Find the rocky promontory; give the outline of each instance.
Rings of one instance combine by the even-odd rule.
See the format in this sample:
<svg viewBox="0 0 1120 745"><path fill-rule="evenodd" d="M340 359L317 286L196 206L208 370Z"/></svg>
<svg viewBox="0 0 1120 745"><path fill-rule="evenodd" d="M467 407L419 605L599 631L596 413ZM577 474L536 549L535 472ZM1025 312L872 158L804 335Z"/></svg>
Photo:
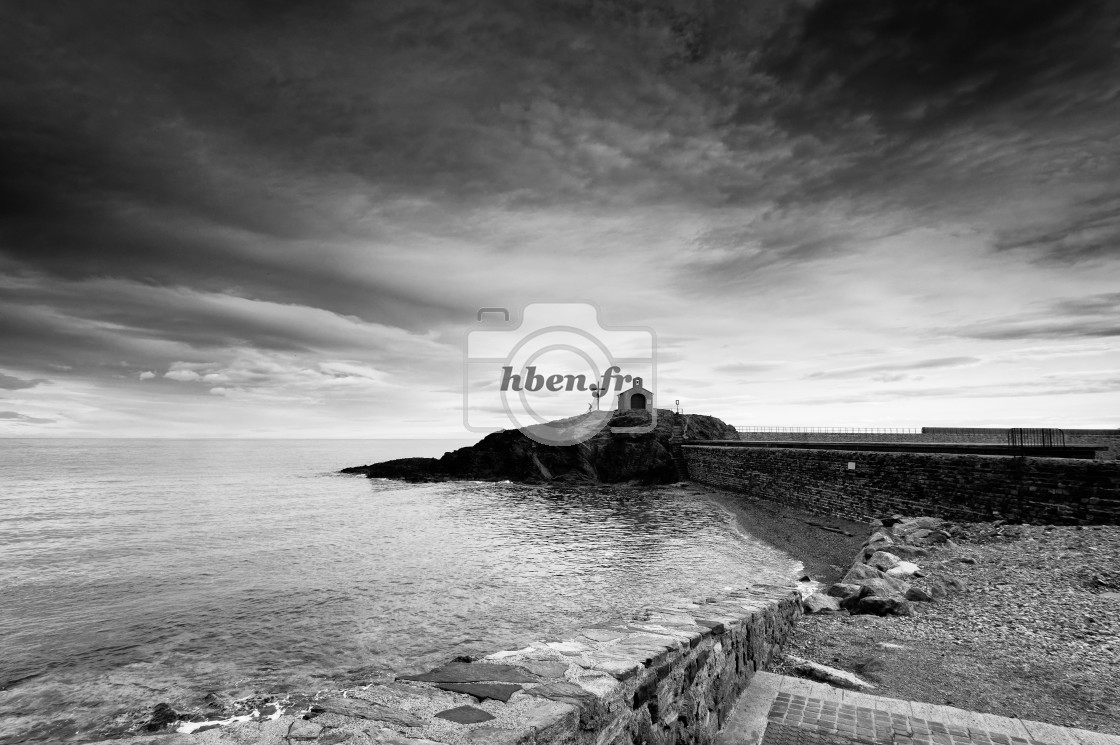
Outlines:
<svg viewBox="0 0 1120 745"><path fill-rule="evenodd" d="M682 479L673 460L670 441L675 428L685 440L738 439L735 428L714 417L702 415L681 415L659 408L651 431L636 434L612 432L612 428L637 427L650 424L650 412L632 411L614 414L607 425L590 438L575 445L559 446L542 444L518 430L505 430L488 435L476 444L447 453L442 458L405 458L343 469L342 473L361 474L371 478L386 478L419 481L465 480L535 482L559 481L671 483ZM549 424L567 427L578 426L580 417Z"/></svg>

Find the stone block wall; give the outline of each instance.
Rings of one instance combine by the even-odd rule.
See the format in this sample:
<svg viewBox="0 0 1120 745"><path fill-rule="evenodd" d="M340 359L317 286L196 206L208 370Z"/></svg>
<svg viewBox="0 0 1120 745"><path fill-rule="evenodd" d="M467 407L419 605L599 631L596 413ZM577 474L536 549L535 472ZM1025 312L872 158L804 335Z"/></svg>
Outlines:
<svg viewBox="0 0 1120 745"><path fill-rule="evenodd" d="M876 443L917 443L934 441L921 433L855 433L789 432L776 431L772 432L738 432L739 441L756 442L803 442Z"/></svg>
<svg viewBox="0 0 1120 745"><path fill-rule="evenodd" d="M761 585L704 601L648 610L640 620L583 630L574 640L538 644L528 649L499 653L477 664L491 662L528 667L558 661L570 666L564 680L524 691L528 696L555 704L549 716L535 723L532 730L502 732L496 743L575 745L677 745L712 742L756 671L764 667L780 649L802 612L801 595L792 589Z"/></svg>
<svg viewBox="0 0 1120 745"><path fill-rule="evenodd" d="M1115 524L1120 522L1120 462L998 456L830 450L813 449L810 442L803 448L722 447L714 445L686 445L683 449L692 479L705 485L747 493L814 512L861 520L890 514L929 515L964 521L1002 519L1041 524Z"/></svg>
<svg viewBox="0 0 1120 745"><path fill-rule="evenodd" d="M739 432L739 440L751 442L778 441L802 442L899 443L952 443L1007 444L1007 428L957 428L923 427L921 433L815 433L793 432ZM1066 443L1070 445L1098 445L1107 446L1109 450L1098 452L1097 460L1120 460L1120 430L1098 429L1065 429Z"/></svg>

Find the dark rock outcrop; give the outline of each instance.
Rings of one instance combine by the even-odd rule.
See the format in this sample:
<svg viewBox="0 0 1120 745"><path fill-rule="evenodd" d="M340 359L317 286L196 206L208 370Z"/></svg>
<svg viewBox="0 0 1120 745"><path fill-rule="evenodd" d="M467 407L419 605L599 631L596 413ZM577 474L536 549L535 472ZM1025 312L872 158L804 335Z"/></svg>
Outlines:
<svg viewBox="0 0 1120 745"><path fill-rule="evenodd" d="M145 730L152 732L162 730L177 721L179 715L168 703L160 703L155 706L151 717L145 726Z"/></svg>
<svg viewBox="0 0 1120 745"><path fill-rule="evenodd" d="M577 481L615 483L636 480L648 483L670 483L680 480L670 447L674 425L684 429L685 440L738 439L735 428L714 417L699 415L679 416L668 410L658 409L655 427L650 432L638 434L613 433L611 427L636 427L650 422L647 412L628 412L614 415L609 425L587 440L576 445L558 446L541 444L517 430L507 430L490 434L475 445L447 453L441 458L409 458L344 469L343 473L362 474L368 477L422 481L467 480L533 482L556 481Z"/></svg>

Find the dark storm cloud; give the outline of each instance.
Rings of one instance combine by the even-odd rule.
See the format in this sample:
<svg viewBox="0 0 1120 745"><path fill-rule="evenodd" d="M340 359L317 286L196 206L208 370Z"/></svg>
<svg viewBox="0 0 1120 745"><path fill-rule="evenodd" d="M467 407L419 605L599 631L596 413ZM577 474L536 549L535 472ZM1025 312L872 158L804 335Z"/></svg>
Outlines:
<svg viewBox="0 0 1120 745"><path fill-rule="evenodd" d="M776 203L811 209L838 197L858 200L851 208L875 211L906 210L911 226L957 221L988 224L998 248L1023 249L1039 262L1064 264L1117 258L1118 168L1115 162L1118 62L1114 41L1120 31L1120 7L1097 0L1074 2L987 0L824 0L789 10L765 40L755 71L771 75L775 88L766 96L747 94L758 87L741 86L736 123L775 121L802 160L816 157L812 171L802 175L794 189L775 191ZM1017 200L1047 207L1010 221L995 219L985 212Z"/></svg>
<svg viewBox="0 0 1120 745"><path fill-rule="evenodd" d="M703 192L704 169L664 178L665 143L705 122L705 112L674 111L679 91L654 75L664 62L695 58L693 23L664 7L651 9L631 4L529 8L502 3L283 3L138 3L105 1L61 7L29 2L9 4L0 52L6 83L0 96L0 239L0 252L32 271L73 279L108 276L215 291L236 288L245 295L325 307L417 330L463 314L434 287L427 295L354 273L331 257L315 261L316 246L341 241L392 243L396 235L385 233L385 205L396 199L438 198L423 217L438 234L463 235L456 214L462 205L507 196L519 204L544 204L558 199L627 198L625 186L655 181L672 193ZM370 252L369 263L391 262L392 254ZM603 157L604 149L616 152L616 166Z"/></svg>
<svg viewBox="0 0 1120 745"><path fill-rule="evenodd" d="M841 110L853 115L870 114L889 127L910 130L919 122L941 124L966 115L974 117L1017 99L1023 106L1022 114L1047 115L1046 104L1081 94L1079 82L1112 68L1115 62L1116 12L1101 0L1058 2L1047 0L825 0L812 4L801 17L795 16L768 41L762 66L781 80L796 85L802 95L781 112L789 123L817 126L833 126L829 119Z"/></svg>
<svg viewBox="0 0 1120 745"><path fill-rule="evenodd" d="M917 134L928 115L897 117L918 102L935 106L951 120L1040 88L1083 95L1086 79L1105 65L1109 24L1098 4L967 2L819 2L805 10L793 3L568 2L522 5L485 3L251 3L100 2L64 7L18 2L7 26L3 57L11 84L0 101L5 115L0 183L8 210L3 251L35 268L71 277L110 275L220 289L222 282L295 302L326 303L352 313L368 301L370 314L407 325L447 317L457 310L378 286L372 297L327 263L314 266L307 282L285 282L290 257L283 251L252 251L201 227L219 227L276 243L384 238L375 208L357 216L337 204L344 195L360 195L372 205L404 195L439 196L445 208L505 196L517 204L628 200L634 194L735 203L760 199L802 201L869 186L918 157L872 131L893 121L896 133ZM762 262L800 262L838 249L835 234L766 236L767 225L751 225L762 237L759 252L725 267L742 271ZM798 117L820 118L811 138L794 134ZM748 159L767 147L786 152L758 166ZM707 152L692 140L707 136L723 150ZM870 113L871 126L851 122Z"/></svg>

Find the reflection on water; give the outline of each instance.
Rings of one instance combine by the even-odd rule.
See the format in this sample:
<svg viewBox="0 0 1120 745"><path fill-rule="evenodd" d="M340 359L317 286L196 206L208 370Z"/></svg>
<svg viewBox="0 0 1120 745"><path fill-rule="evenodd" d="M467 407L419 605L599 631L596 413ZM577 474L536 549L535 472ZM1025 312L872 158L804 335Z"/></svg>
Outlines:
<svg viewBox="0 0 1120 745"><path fill-rule="evenodd" d="M435 664L457 654L519 647L535 639L560 637L580 625L626 615L645 604L706 594L759 581L788 581L798 568L786 556L737 534L726 511L693 495L670 489L553 488L512 484L464 483L413 485L334 475L339 467L408 454L437 455L459 443L172 441L6 441L0 461L8 485L0 497L0 638L6 640L0 670L0 740L21 741L37 721L73 719L76 729L106 722L117 712L163 701L191 706L209 692L311 690ZM41 739L58 739L65 731L40 730Z"/></svg>

